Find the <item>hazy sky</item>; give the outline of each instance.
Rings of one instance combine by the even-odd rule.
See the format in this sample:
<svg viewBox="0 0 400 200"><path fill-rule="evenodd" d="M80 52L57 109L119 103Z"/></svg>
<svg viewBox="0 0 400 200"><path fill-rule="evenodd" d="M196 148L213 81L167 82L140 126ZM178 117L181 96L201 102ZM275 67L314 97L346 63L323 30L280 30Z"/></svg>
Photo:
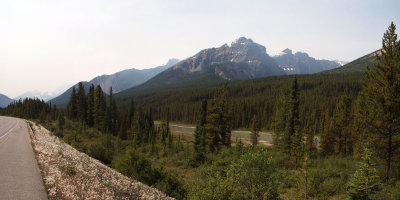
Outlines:
<svg viewBox="0 0 400 200"><path fill-rule="evenodd" d="M14 97L28 90L52 91L67 83L75 83L81 80L89 80L98 75L113 73L128 68L149 68L163 64L170 58L184 59L205 48L222 46L225 42L229 44L240 36L248 37L265 46L268 54L276 54L287 47L295 51L303 51L316 58L335 59L350 61L380 48L382 36L392 20L400 27L400 1L337 0L271 1L262 0L258 1L208 0L189 1L179 0L140 1L122 0L0 0L0 92L10 97Z"/></svg>

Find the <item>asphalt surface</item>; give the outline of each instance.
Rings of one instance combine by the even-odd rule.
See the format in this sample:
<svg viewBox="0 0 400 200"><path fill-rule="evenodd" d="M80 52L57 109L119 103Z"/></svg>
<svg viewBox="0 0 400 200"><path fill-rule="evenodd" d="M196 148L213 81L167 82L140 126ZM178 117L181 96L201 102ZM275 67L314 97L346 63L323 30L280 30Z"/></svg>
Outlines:
<svg viewBox="0 0 400 200"><path fill-rule="evenodd" d="M32 200L43 199L47 199L47 194L45 190L41 174L31 145L31 141L25 121L17 118L6 117L0 116L0 199L8 200L27 199Z"/></svg>

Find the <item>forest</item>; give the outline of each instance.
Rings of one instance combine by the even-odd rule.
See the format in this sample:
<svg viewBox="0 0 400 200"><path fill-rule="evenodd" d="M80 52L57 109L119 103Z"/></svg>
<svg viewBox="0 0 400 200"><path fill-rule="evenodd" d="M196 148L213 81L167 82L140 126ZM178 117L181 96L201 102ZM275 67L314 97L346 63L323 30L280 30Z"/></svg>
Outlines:
<svg viewBox="0 0 400 200"><path fill-rule="evenodd" d="M373 67L368 67L365 73L340 74L320 73L320 74L272 77L240 81L230 81L214 86L144 91L137 93L130 98L116 99L110 87L109 95L104 94L101 87L92 85L86 95L82 84L73 89L67 109L60 109L36 98L20 100L0 110L0 114L34 120L49 129L52 133L72 146L124 174L159 189L168 195L180 199L400 199L400 42L397 38L396 27L393 22L383 36L381 53L377 55ZM197 127L192 137L171 132L168 124L172 122L193 124ZM251 144L244 144L241 139L230 137L233 129L251 130ZM259 131L273 131L273 145L265 146L258 143ZM155 125L154 120L162 121L160 125Z"/></svg>

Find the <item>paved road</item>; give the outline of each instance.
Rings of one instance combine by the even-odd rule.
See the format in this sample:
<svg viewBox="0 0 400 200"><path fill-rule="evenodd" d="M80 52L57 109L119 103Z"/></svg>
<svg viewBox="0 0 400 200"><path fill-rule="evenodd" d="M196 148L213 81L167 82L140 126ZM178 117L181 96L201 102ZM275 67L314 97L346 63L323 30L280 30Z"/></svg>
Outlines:
<svg viewBox="0 0 400 200"><path fill-rule="evenodd" d="M32 147L26 123L20 119L0 116L0 200L15 199L27 199L31 200L42 199L47 199L47 195L44 186L42 178Z"/></svg>

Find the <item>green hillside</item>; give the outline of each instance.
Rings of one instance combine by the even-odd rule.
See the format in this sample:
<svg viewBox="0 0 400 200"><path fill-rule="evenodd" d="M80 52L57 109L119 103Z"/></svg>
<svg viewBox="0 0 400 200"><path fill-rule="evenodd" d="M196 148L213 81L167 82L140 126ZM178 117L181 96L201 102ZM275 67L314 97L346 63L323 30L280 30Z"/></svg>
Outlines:
<svg viewBox="0 0 400 200"><path fill-rule="evenodd" d="M158 87L151 87L145 84L139 87L124 91L115 95L116 103L122 108L128 108L130 100L133 98L135 102L146 107L152 107L154 110L154 118L160 120L165 119L169 109L170 114L170 119L174 121L195 124L201 108L201 101L210 99L219 87L224 83L228 83L229 92L229 96L232 100L232 107L234 113L232 121L233 128L248 128L250 124L251 116L255 114L262 116L262 127L265 129L271 129L273 116L279 105L279 95L282 89L287 88L295 76L280 76L254 79L250 80L231 81L215 79L206 75L203 79L194 80L189 78L186 81L183 77L180 82L169 86L165 85ZM346 87L350 89L352 96L356 96L361 89L364 76L361 74L313 74L311 75L297 75L302 102L301 107L302 115L302 119L305 123L309 124L309 128L320 134L319 126L322 118L326 111L332 112L339 98ZM207 78L215 81L209 82L204 81Z"/></svg>
<svg viewBox="0 0 400 200"><path fill-rule="evenodd" d="M367 66L371 68L373 67L376 59L376 54L381 50L378 50L355 60L341 67L334 69L322 72L320 73L325 74L363 74L365 71L367 67Z"/></svg>

